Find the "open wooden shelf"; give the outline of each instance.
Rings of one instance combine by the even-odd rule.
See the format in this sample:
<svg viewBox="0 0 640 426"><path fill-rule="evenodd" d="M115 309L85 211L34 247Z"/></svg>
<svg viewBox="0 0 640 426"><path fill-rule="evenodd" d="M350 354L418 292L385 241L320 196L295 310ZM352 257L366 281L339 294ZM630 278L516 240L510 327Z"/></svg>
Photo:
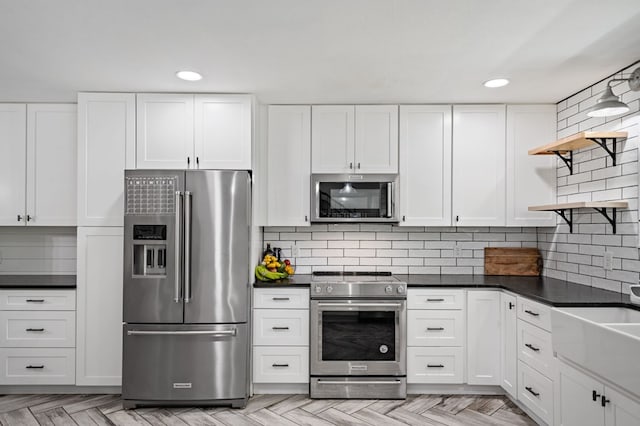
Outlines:
<svg viewBox="0 0 640 426"><path fill-rule="evenodd" d="M595 145L599 145L612 157L614 167L616 164L616 141L620 139L624 139L628 137L628 132L594 132L589 131L578 133L528 151L528 155L556 155L565 162L571 174L573 174L573 151L583 148ZM607 141L613 141L611 150L607 145Z"/></svg>
<svg viewBox="0 0 640 426"><path fill-rule="evenodd" d="M621 208L623 209L628 208L628 202L625 200L617 200L615 201L579 202L532 206L528 207L528 211L553 211L563 218L568 225L571 233L573 232L573 210L583 208L593 208L607 219L607 220L612 226L613 234L616 234L616 219L617 209ZM611 215L607 214L607 209L611 209ZM569 214L567 217L567 210Z"/></svg>

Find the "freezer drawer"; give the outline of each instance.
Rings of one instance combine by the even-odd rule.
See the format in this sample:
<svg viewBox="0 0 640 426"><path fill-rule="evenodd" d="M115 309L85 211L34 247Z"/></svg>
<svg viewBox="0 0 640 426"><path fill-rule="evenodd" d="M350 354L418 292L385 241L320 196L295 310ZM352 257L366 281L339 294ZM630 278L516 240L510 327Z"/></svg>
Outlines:
<svg viewBox="0 0 640 426"><path fill-rule="evenodd" d="M195 325L140 325L124 324L124 360L122 396L124 400L158 402L164 402L230 400L246 398L248 393L248 339L247 324Z"/></svg>

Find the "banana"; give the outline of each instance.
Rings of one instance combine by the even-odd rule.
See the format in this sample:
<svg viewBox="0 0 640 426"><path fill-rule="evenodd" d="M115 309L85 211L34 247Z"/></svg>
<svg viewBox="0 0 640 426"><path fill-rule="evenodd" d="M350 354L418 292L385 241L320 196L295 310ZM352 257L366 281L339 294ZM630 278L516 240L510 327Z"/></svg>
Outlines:
<svg viewBox="0 0 640 426"><path fill-rule="evenodd" d="M289 275L284 272L273 272L269 271L266 267L262 265L258 265L255 269L255 275L257 279L263 281L276 280L285 278Z"/></svg>

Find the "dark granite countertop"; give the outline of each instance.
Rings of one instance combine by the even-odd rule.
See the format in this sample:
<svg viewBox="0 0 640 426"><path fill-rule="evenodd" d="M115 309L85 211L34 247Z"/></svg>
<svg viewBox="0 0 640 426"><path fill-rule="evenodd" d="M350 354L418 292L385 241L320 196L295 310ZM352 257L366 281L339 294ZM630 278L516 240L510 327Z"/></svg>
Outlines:
<svg viewBox="0 0 640 426"><path fill-rule="evenodd" d="M76 275L0 275L0 288L5 289L10 289L14 288L18 289L54 289L59 288L63 289L68 288L76 288Z"/></svg>
<svg viewBox="0 0 640 426"><path fill-rule="evenodd" d="M490 276L477 275L404 275L393 275L400 280L407 282L408 286L414 288L420 287L429 288L439 287L482 288L500 288L542 303L559 307L619 306L632 308L640 310L640 306L632 304L628 295L547 277ZM313 275L295 275L291 278L275 282L263 282L259 281L254 284L255 288L300 287L309 287Z"/></svg>

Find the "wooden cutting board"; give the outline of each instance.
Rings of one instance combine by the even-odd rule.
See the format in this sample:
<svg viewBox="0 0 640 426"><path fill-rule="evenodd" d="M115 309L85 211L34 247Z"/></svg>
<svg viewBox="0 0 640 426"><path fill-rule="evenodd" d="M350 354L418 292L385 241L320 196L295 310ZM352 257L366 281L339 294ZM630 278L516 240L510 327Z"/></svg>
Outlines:
<svg viewBox="0 0 640 426"><path fill-rule="evenodd" d="M542 258L537 248L510 248L488 247L484 249L484 263L485 275L504 275L527 276L540 276L542 269Z"/></svg>

